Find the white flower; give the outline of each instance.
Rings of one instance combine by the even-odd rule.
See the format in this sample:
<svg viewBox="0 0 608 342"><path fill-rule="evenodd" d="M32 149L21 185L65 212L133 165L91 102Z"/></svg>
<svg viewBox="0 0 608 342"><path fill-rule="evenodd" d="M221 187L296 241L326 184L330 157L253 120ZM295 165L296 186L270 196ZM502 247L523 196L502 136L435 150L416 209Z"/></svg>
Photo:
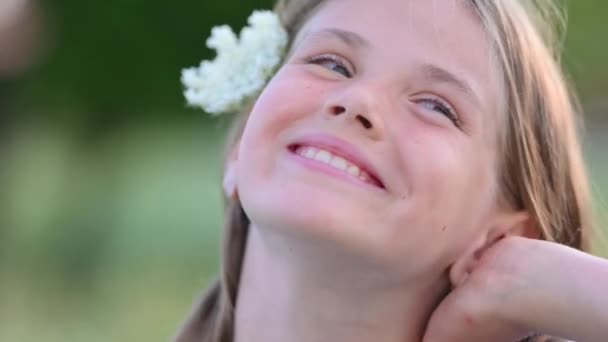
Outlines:
<svg viewBox="0 0 608 342"><path fill-rule="evenodd" d="M277 15L270 11L254 11L248 20L249 25L242 30L239 38L227 25L214 27L210 36L206 43L208 47L217 51L217 55L213 61L202 61L198 67L187 68L182 71L181 80L185 88L184 94L189 105L199 107L211 114L217 115L222 113L238 111L246 99L253 96L261 90L281 62L288 39L287 33L282 26Z"/></svg>

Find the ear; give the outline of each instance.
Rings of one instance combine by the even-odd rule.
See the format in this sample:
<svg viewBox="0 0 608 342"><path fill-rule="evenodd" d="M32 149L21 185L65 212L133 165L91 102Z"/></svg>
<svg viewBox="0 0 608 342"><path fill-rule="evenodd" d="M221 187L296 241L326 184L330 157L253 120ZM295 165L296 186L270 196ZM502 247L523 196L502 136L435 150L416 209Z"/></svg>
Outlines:
<svg viewBox="0 0 608 342"><path fill-rule="evenodd" d="M496 213L489 225L489 229L479 236L465 253L459 257L451 267L449 272L450 280L455 287L461 285L472 271L484 252L498 241L509 236L519 236L534 239L541 239L541 234L540 230L531 216L527 211L510 211L504 212Z"/></svg>
<svg viewBox="0 0 608 342"><path fill-rule="evenodd" d="M226 198L234 198L238 197L236 168L237 170L238 156L239 142L236 142L230 149L228 156L225 162L223 180L223 188Z"/></svg>

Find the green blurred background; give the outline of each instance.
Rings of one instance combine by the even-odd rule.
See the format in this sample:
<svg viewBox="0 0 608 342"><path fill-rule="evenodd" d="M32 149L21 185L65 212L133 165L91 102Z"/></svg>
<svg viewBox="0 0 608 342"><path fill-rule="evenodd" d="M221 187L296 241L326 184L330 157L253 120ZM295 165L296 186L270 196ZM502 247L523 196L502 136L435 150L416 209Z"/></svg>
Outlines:
<svg viewBox="0 0 608 342"><path fill-rule="evenodd" d="M212 26L225 23L239 29L253 9L271 7L271 1L211 1L109 0L101 1L61 0L30 2L26 0L0 0L0 341L166 341L172 336L196 297L217 270L221 219L220 175L221 145L227 122L211 119L185 106L179 81L180 68L197 64L201 58L213 57L203 44ZM599 211L604 211L608 190L608 66L608 23L608 2L599 0L569 1L570 27L564 59L583 98L588 129L585 145Z"/></svg>

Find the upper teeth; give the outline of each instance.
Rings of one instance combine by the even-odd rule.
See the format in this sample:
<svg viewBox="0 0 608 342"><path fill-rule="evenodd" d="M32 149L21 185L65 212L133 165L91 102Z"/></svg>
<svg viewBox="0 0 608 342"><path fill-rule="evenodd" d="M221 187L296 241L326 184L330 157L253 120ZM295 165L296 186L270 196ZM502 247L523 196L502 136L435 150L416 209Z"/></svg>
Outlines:
<svg viewBox="0 0 608 342"><path fill-rule="evenodd" d="M368 173L362 170L351 162L328 151L308 146L301 146L296 151L296 153L306 158L318 161L329 165L337 169L345 172L365 182L370 182L371 177Z"/></svg>

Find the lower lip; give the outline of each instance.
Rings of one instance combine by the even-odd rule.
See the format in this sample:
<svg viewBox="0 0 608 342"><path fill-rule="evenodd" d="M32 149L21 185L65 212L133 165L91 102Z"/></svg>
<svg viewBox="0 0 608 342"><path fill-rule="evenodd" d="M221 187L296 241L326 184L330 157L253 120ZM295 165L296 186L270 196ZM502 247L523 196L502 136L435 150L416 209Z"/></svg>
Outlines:
<svg viewBox="0 0 608 342"><path fill-rule="evenodd" d="M344 180L356 185L363 186L367 188L371 187L377 190L384 190L376 185L376 184L358 179L343 171L337 169L325 163L310 159L302 156L291 150L288 150L289 157L306 167L312 170L324 173Z"/></svg>

